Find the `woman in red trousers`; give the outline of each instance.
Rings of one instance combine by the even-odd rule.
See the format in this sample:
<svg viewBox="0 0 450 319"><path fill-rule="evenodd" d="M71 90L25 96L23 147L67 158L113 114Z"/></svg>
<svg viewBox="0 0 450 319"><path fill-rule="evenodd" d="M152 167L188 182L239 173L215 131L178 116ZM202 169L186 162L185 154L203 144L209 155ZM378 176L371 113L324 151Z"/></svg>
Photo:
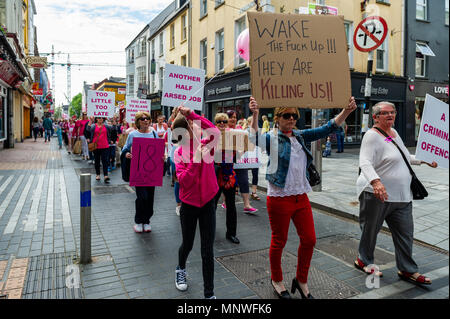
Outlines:
<svg viewBox="0 0 450 319"><path fill-rule="evenodd" d="M284 286L281 265L282 252L287 240L290 220L294 222L300 241L298 252L298 260L296 276L292 281L291 294L298 290L302 298L313 299L308 289L307 280L310 265L316 240L312 210L307 194L311 189L308 170L313 160L312 153L305 147L305 142L311 142L323 138L338 130L339 126L352 111L356 109L354 98L350 98L349 104L341 113L324 125L315 129L298 130L295 126L300 114L297 108L287 107L279 107L275 109L274 121L279 129L261 135L258 129L258 120L259 108L255 99L251 96L249 107L253 113L252 126L250 137L252 141L256 140L257 133L260 147L266 150L269 157L269 163L266 175L268 181L267 202L267 207L272 234L269 256L270 261L272 285L275 293L280 299L291 299L290 295ZM271 162L276 164L271 166Z"/></svg>

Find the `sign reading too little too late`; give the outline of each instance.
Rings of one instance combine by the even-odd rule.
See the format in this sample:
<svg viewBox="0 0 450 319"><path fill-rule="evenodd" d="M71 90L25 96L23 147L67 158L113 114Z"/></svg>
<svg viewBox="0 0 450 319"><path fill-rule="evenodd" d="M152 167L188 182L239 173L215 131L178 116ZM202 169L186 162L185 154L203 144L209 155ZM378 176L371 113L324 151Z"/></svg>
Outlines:
<svg viewBox="0 0 450 319"><path fill-rule="evenodd" d="M87 99L87 116L102 117L109 118L114 116L115 110L115 92L103 91L88 90Z"/></svg>

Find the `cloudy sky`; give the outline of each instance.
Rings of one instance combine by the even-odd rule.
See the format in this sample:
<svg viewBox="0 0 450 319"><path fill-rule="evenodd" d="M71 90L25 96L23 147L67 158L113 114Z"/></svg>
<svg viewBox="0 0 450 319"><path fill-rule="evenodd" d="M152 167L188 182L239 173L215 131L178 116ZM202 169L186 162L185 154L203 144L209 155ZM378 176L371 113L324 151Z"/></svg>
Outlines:
<svg viewBox="0 0 450 319"><path fill-rule="evenodd" d="M69 1L53 0L35 0L37 14L34 21L37 28L37 34L39 53L50 53L53 45L56 53L54 62L67 63L67 53L70 53L70 63L97 64L107 64L124 65L122 67L71 66L71 97L81 92L84 80L89 84L99 82L111 76L120 77L125 77L125 49L143 28L173 0L73 0ZM62 66L55 66L55 79L56 105L67 104L65 94L67 90L67 68ZM48 79L52 82L52 70L50 66L47 70ZM112 53L97 53L106 51ZM50 56L47 61L52 61Z"/></svg>

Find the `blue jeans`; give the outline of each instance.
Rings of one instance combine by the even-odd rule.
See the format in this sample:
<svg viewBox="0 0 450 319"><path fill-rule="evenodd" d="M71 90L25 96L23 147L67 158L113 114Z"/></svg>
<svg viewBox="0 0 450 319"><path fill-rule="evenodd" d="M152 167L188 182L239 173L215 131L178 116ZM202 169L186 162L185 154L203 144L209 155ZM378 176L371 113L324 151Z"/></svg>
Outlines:
<svg viewBox="0 0 450 319"><path fill-rule="evenodd" d="M50 129L45 129L45 141L48 141L46 140L50 141L50 137L52 136L52 130Z"/></svg>
<svg viewBox="0 0 450 319"><path fill-rule="evenodd" d="M115 167L115 155L116 147L114 144L113 146L109 146L109 163L111 167Z"/></svg>
<svg viewBox="0 0 450 319"><path fill-rule="evenodd" d="M343 133L336 133L337 143L338 152L343 152L344 150L344 138L345 134Z"/></svg>

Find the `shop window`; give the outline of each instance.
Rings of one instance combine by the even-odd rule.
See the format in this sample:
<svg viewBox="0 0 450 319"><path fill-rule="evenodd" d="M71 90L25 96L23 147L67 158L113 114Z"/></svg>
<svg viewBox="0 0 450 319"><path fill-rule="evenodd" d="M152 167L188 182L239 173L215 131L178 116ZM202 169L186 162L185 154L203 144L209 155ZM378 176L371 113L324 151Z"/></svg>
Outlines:
<svg viewBox="0 0 450 319"><path fill-rule="evenodd" d="M416 19L421 20L426 20L428 19L428 15L427 13L428 9L427 8L427 4L428 0L416 0Z"/></svg>
<svg viewBox="0 0 450 319"><path fill-rule="evenodd" d="M181 56L181 66L186 66L186 55L182 55L184 56Z"/></svg>
<svg viewBox="0 0 450 319"><path fill-rule="evenodd" d="M128 90L128 94L129 94L133 95L134 93L134 74L130 74L132 75L128 75L128 81L127 85L129 92Z"/></svg>
<svg viewBox="0 0 450 319"><path fill-rule="evenodd" d="M435 55L433 51L431 49L426 43L422 42L416 42L416 61L415 65L416 65L415 73L417 77L425 77L427 73L427 57L430 56L434 57Z"/></svg>
<svg viewBox="0 0 450 319"><path fill-rule="evenodd" d="M163 33L161 33L159 37L159 50L160 48L159 56L162 56L164 53L164 42Z"/></svg>
<svg viewBox="0 0 450 319"><path fill-rule="evenodd" d="M164 74L164 68L162 67L160 67L159 74L159 90L163 91L162 90L163 88Z"/></svg>
<svg viewBox="0 0 450 319"><path fill-rule="evenodd" d="M237 39L241 33L241 32L245 30L246 26L245 25L245 17L244 17L236 21L235 22L235 40L234 42L236 46ZM246 61L242 58L239 56L237 56L235 60L235 67L245 64ZM235 51L236 53L236 48Z"/></svg>
<svg viewBox="0 0 450 319"><path fill-rule="evenodd" d="M205 40L200 41L200 68L204 70L205 70L205 74L207 71L207 39L203 39Z"/></svg>
<svg viewBox="0 0 450 319"><path fill-rule="evenodd" d="M377 48L376 51L376 70L378 71L387 72L388 70L388 43L387 45L388 38L386 38L382 45Z"/></svg>

